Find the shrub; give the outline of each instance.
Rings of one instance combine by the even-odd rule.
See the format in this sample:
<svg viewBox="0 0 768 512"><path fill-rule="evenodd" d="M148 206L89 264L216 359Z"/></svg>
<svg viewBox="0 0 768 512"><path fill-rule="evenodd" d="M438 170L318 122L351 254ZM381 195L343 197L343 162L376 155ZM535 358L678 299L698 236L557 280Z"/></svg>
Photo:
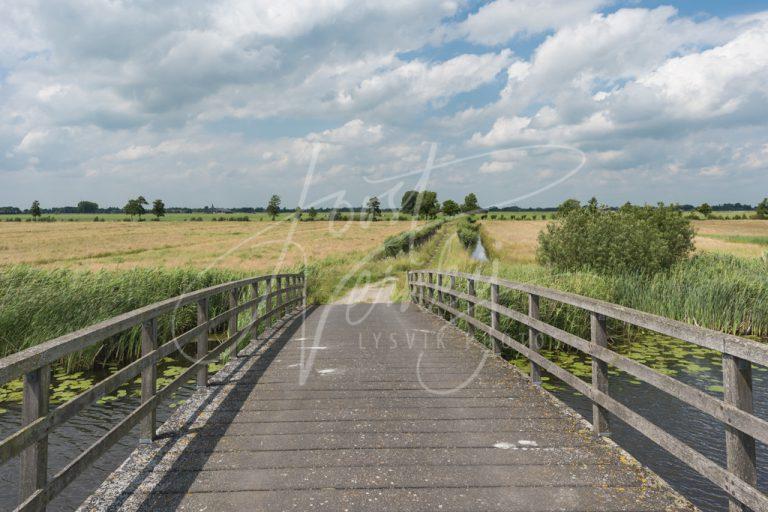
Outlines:
<svg viewBox="0 0 768 512"><path fill-rule="evenodd" d="M556 222L550 224L539 236L538 258L541 263L562 271L585 270L608 274L623 273L637 273L650 274L670 268L673 264L686 258L694 248L693 241L694 232L688 220L684 218L677 207L660 204L656 207L625 205L616 212L599 206L593 201L589 205L559 213Z"/></svg>
<svg viewBox="0 0 768 512"><path fill-rule="evenodd" d="M457 234L463 245L467 248L473 248L478 242L480 235L479 231L480 225L471 217L464 217L457 225Z"/></svg>
<svg viewBox="0 0 768 512"><path fill-rule="evenodd" d="M401 253L408 253L413 247L417 247L434 235L443 223L443 221L437 221L426 225L416 230L408 231L386 238L380 251L380 257L394 257Z"/></svg>

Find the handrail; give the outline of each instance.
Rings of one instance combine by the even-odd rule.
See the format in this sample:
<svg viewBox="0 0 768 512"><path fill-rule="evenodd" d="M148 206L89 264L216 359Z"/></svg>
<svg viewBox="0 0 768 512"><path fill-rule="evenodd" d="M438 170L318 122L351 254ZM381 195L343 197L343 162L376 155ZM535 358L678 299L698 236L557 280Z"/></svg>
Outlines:
<svg viewBox="0 0 768 512"><path fill-rule="evenodd" d="M207 386L207 366L210 361L232 348L236 357L239 341L246 339L262 325L266 329L278 318L286 315L293 307L306 304L305 276L301 273L268 275L239 280L202 289L146 306L0 359L0 385L23 374L24 382L21 429L0 441L0 465L21 454L20 504L17 510L44 510L47 503L136 425L142 422L141 435L143 440L154 440L156 425L155 412L157 405L196 374L199 388ZM51 479L47 479L47 447L49 433L84 409L139 375L142 377L141 404L103 437L93 444ZM96 344L114 335L141 325L142 356L49 413L48 400L51 365L65 356ZM198 322L196 326L158 346L157 318L192 302L197 304ZM162 389L157 390L156 364L164 358L180 350L194 340L197 346L195 361ZM229 309L209 319L209 299L224 293L228 295ZM228 338L212 350L208 350L208 333L227 322ZM238 328L239 315L250 310L250 320L243 328ZM251 288L251 299L241 302L245 287ZM259 315L259 305L265 304L263 315ZM260 283L265 283L263 291L259 291Z"/></svg>
<svg viewBox="0 0 768 512"><path fill-rule="evenodd" d="M540 385L539 369L544 369L593 401L593 430L600 435L608 435L608 413L615 415L728 493L732 510L745 510L745 505L753 510L768 511L768 497L756 487L757 470L755 439L768 444L768 421L753 415L751 363L768 365L768 347L755 341L691 325L602 301L542 287L486 276L436 270L409 271L407 277L411 300L428 309L433 308L466 323L469 329L481 331L488 335L496 347L499 342L524 355L531 362L531 380ZM607 345L606 318L611 318L721 352L723 356L723 376L724 398L720 399L609 349ZM726 429L727 468L722 467L610 396L608 385L608 368L609 364L719 420ZM539 301L540 297L590 312L591 339L587 340L546 323L539 318ZM539 338L541 334L547 335L592 357L592 380L591 385L543 356L539 351ZM522 313L502 304L499 295L499 287L529 294L529 314ZM499 329L499 314L529 328L527 345L518 341ZM478 319L475 313L477 307L487 309L491 315L491 326ZM486 283L489 289L488 298L479 297L476 283ZM463 291L457 287L457 278L466 281ZM450 286L443 286L443 277L450 278Z"/></svg>

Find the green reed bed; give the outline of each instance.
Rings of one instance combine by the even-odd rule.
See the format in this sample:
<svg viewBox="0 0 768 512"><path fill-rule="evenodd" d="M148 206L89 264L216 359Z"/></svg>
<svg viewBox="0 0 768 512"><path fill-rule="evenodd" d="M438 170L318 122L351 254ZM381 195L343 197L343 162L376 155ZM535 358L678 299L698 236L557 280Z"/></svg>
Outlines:
<svg viewBox="0 0 768 512"><path fill-rule="evenodd" d="M7 355L140 307L194 290L245 277L241 272L218 270L200 271L192 269L147 269L84 271L39 269L27 266L9 266L0 269L0 357ZM140 356L140 331L137 327L69 357L64 362L67 370L91 368L100 364L124 364ZM182 307L173 314L162 315L158 320L160 339L169 339L173 332L180 333L194 326L196 322L195 306ZM211 315L226 309L223 299L211 301Z"/></svg>

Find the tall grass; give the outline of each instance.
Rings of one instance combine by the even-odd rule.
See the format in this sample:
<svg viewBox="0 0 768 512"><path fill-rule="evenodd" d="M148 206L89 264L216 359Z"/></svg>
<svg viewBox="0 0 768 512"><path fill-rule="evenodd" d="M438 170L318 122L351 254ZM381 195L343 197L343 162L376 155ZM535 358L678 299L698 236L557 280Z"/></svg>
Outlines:
<svg viewBox="0 0 768 512"><path fill-rule="evenodd" d="M52 270L21 266L9 266L0 269L0 356L4 356L134 309L193 290L241 278L245 275L235 271L213 270L202 272L191 269L135 269L119 271L77 271L61 269ZM68 369L88 368L101 363L123 363L136 359L140 353L140 333L137 327L71 357L64 361ZM168 339L173 331L180 333L196 324L195 306L187 306L170 315L164 315L159 318L158 328L161 339ZM224 310L224 302L213 300L211 304L213 314Z"/></svg>

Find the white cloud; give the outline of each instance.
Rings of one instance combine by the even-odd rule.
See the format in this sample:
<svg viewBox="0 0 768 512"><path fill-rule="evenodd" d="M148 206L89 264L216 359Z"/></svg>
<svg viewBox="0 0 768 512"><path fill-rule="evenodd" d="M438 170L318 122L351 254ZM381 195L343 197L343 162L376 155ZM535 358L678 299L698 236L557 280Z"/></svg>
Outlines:
<svg viewBox="0 0 768 512"><path fill-rule="evenodd" d="M490 45L504 43L518 35L531 35L562 27L579 21L593 13L596 8L606 3L605 0L497 0L482 7L451 30L454 36L462 36L475 43Z"/></svg>

